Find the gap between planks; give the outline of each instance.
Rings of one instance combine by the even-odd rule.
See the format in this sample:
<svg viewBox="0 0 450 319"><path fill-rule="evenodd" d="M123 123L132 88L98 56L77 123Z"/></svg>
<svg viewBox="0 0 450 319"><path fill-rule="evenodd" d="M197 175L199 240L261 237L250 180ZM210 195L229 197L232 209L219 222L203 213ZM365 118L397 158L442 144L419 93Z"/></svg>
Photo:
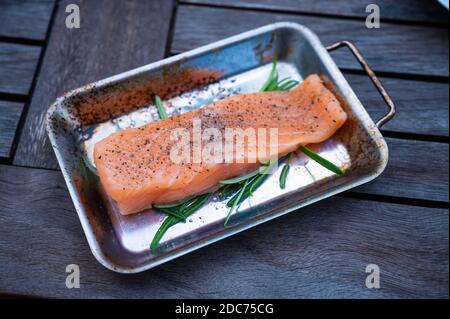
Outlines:
<svg viewBox="0 0 450 319"><path fill-rule="evenodd" d="M278 14L296 14L315 17L347 20L366 21L366 16L346 15L342 13L337 13L313 11L301 10L302 9L294 10L280 6L278 7L265 7L251 4L246 6L244 6L237 1L219 2L210 1L182 0L178 0L179 4L199 7L226 9L235 9L245 11L249 11ZM381 15L381 22L386 22L394 24L412 26L437 27L444 28L448 28L448 22L429 21L419 20L402 20L398 18L386 18ZM380 11L384 9L382 6Z"/></svg>
<svg viewBox="0 0 450 319"><path fill-rule="evenodd" d="M31 102L31 97L33 96L36 86L37 81L45 54L52 27L56 14L58 6L58 1L54 1L49 21L45 35L45 40L41 50L40 54L34 75L32 81L30 88L29 93L26 100L20 117L11 148L11 156L10 158L12 163L15 156L16 151L20 141L24 127L26 119Z"/></svg>

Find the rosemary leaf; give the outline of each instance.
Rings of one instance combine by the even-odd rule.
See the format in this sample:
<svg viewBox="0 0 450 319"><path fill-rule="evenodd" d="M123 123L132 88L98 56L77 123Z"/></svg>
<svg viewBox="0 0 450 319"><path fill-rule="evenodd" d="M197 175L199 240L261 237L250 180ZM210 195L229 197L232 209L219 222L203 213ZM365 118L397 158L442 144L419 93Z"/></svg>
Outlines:
<svg viewBox="0 0 450 319"><path fill-rule="evenodd" d="M196 198L198 196L190 196L180 201L172 203L164 204L154 204L153 207L157 209L160 208L172 208L180 206L180 207L185 204L186 204L186 202L190 201Z"/></svg>
<svg viewBox="0 0 450 319"><path fill-rule="evenodd" d="M277 64L277 59L275 56L272 63L272 68L268 78L261 88L261 89L259 90L263 92L268 91L268 87L273 84L274 80L277 76L277 72L276 68Z"/></svg>
<svg viewBox="0 0 450 319"><path fill-rule="evenodd" d="M219 183L222 184L226 185L227 184L233 184L240 183L250 178L255 176L260 173L259 168L258 169L245 175L244 175L229 179L220 181Z"/></svg>
<svg viewBox="0 0 450 319"><path fill-rule="evenodd" d="M279 87L284 85L285 84L290 81L294 81L296 80L292 80L290 77L286 77L288 78L285 78L279 81L278 84Z"/></svg>
<svg viewBox="0 0 450 319"><path fill-rule="evenodd" d="M157 109L160 119L165 119L168 117L163 103L160 97L156 95L154 97L154 102L157 108Z"/></svg>
<svg viewBox="0 0 450 319"><path fill-rule="evenodd" d="M319 155L313 151L304 146L300 146L300 150L305 153L308 157L315 161L319 164L331 171L339 175L343 175L344 173L341 169L329 161Z"/></svg>
<svg viewBox="0 0 450 319"><path fill-rule="evenodd" d="M97 176L98 175L96 167L91 163L87 155L82 156L82 158L85 165L91 173L92 173Z"/></svg>
<svg viewBox="0 0 450 319"><path fill-rule="evenodd" d="M238 184L226 184L228 185L224 185L220 190L218 196L220 200L223 200L229 197L234 194L239 190L241 186Z"/></svg>
<svg viewBox="0 0 450 319"><path fill-rule="evenodd" d="M208 194L204 194L197 197L191 202L183 212L183 214L186 218L194 213L210 198L211 194L212 193L206 193Z"/></svg>
<svg viewBox="0 0 450 319"><path fill-rule="evenodd" d="M272 81L270 82L265 91L268 92L272 91L276 91L278 87L278 75L276 72L276 74Z"/></svg>
<svg viewBox="0 0 450 319"><path fill-rule="evenodd" d="M284 189L286 184L287 175L289 172L290 168L290 164L292 157L294 153L292 152L291 152L285 165L284 165L280 175L280 179L279 181L281 190L282 189Z"/></svg>
<svg viewBox="0 0 450 319"><path fill-rule="evenodd" d="M289 90L298 84L298 81L287 78L284 80L289 80L283 83L280 82L278 85L278 90L281 91L287 91Z"/></svg>
<svg viewBox="0 0 450 319"><path fill-rule="evenodd" d="M121 130L121 128L119 124L118 120L116 120L113 122L115 127L116 132L122 131Z"/></svg>
<svg viewBox="0 0 450 319"><path fill-rule="evenodd" d="M245 182L244 186L243 186L238 194L238 196L236 200L233 204L230 210L229 211L227 216L224 222L224 226L226 229L228 221L232 213L235 209L243 194L245 189L249 182L248 178Z"/></svg>
<svg viewBox="0 0 450 319"><path fill-rule="evenodd" d="M150 249L154 250L158 245L161 239L170 227L177 223L177 218L172 216L168 216L164 221L156 233L150 245Z"/></svg>
<svg viewBox="0 0 450 319"><path fill-rule="evenodd" d="M249 196L253 196L253 192L265 181L270 174L260 174L252 183L248 190L248 194Z"/></svg>
<svg viewBox="0 0 450 319"><path fill-rule="evenodd" d="M235 195L227 202L227 207L231 207L236 201L238 205L250 196L252 196L254 191L265 181L270 174L269 175L270 172L273 168L276 162L274 161L269 161L269 164L263 166L263 171L257 175L256 175L250 179L248 184L245 188L243 194L238 201L238 198L237 200L239 193Z"/></svg>
<svg viewBox="0 0 450 319"><path fill-rule="evenodd" d="M288 174L290 169L290 165L289 164L285 164L282 170L280 175L280 179L279 184L280 182L280 188L283 189L285 188L287 175Z"/></svg>
<svg viewBox="0 0 450 319"><path fill-rule="evenodd" d="M172 208L180 206L185 201L183 201L179 202L166 204L155 204L151 206L154 208L159 209L168 208Z"/></svg>
<svg viewBox="0 0 450 319"><path fill-rule="evenodd" d="M241 196L240 201L241 202L242 202L247 198L250 196L249 189L254 181L260 176L259 174L245 181L246 183L247 184L240 187L239 190L227 203L227 207L232 207L237 200L239 196L240 190L243 189L243 196Z"/></svg>
<svg viewBox="0 0 450 319"><path fill-rule="evenodd" d="M166 214L167 215L172 216L177 218L181 221L185 221L186 219L186 218L182 213L175 209L165 208L159 208L156 210L158 210Z"/></svg>

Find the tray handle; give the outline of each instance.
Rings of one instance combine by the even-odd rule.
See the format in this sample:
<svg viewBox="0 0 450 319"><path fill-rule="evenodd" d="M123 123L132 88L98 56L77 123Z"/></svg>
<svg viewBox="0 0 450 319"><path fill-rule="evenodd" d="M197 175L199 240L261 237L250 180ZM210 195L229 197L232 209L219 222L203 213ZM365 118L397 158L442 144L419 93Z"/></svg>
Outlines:
<svg viewBox="0 0 450 319"><path fill-rule="evenodd" d="M348 47L359 63L363 68L383 98L389 109L389 111L380 119L376 122L376 126L379 128L381 127L393 118L396 112L396 108L394 103L392 99L384 87L360 52L352 42L346 41L341 41L326 47L327 51L333 51L340 48L344 46Z"/></svg>

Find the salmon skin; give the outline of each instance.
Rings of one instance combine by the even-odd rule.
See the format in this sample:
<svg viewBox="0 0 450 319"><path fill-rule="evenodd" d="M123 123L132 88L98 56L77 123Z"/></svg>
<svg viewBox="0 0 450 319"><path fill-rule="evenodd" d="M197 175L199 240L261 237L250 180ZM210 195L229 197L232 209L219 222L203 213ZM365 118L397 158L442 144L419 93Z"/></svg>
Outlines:
<svg viewBox="0 0 450 319"><path fill-rule="evenodd" d="M136 213L150 207L153 204L163 204L175 202L197 194L205 193L218 188L219 181L242 175L257 168L263 162L275 156L281 156L295 150L301 145L319 143L331 137L346 121L347 117L338 100L331 91L327 89L318 75L313 74L309 76L296 88L290 92L262 92L236 95L192 111L148 124L138 128L127 129L113 134L97 143L94 148L94 160L102 186L106 193L116 204L123 215ZM181 138L175 140L173 132L191 132L190 138L195 134L196 120L203 131L211 128L224 135L211 134L207 141L207 145L219 146L224 140L227 128L239 128L243 130L276 129L278 134L276 146L267 142L268 138L264 137L266 143L261 143L263 138L258 137L258 144L247 139L242 152L225 153L226 147L218 148L218 154L228 156L228 160L216 161L206 160L202 157L198 160L174 160L174 148L179 151ZM207 146L202 143L199 149L204 152ZM190 139L187 146L195 147ZM256 146L257 153L253 152L251 146Z"/></svg>

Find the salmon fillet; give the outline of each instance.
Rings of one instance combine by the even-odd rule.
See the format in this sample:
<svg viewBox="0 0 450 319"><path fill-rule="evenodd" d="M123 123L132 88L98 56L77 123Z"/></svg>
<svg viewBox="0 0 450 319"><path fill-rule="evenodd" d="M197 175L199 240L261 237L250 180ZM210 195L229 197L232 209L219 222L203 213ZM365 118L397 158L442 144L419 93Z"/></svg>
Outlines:
<svg viewBox="0 0 450 319"><path fill-rule="evenodd" d="M94 148L94 160L102 186L107 194L117 205L122 215L133 214L149 207L153 204L163 204L178 201L190 196L217 189L219 181L244 174L258 167L261 163L275 156L279 157L292 151L303 145L322 142L332 136L346 121L347 116L336 97L326 88L318 75L310 75L296 88L290 92L262 92L247 94L240 94L227 98L193 111L151 123L141 127L124 130L113 134L97 143ZM171 152L178 147L181 139L175 140L171 132L179 129L194 133L194 121L200 122L201 129L213 128L223 136L211 134L199 149L207 153L206 146L224 145L226 128L255 129L267 128L267 135L255 140L245 139L242 151L226 153L225 146L214 154L228 155L228 161L217 162L200 159L189 161L174 161ZM269 128L276 128L278 133L276 145L269 143L268 132ZM188 146L194 147L192 141ZM266 143L258 143L264 139Z"/></svg>

